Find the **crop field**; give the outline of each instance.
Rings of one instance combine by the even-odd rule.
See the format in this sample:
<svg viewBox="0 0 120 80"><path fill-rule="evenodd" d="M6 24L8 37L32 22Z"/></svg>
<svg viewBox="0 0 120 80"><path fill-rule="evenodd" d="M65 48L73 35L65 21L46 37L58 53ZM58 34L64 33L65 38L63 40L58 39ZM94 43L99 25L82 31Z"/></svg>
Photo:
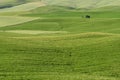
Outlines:
<svg viewBox="0 0 120 80"><path fill-rule="evenodd" d="M5 27L6 26L19 24L27 22L38 19L38 18L25 17L21 17L11 16L0 16L0 27Z"/></svg>
<svg viewBox="0 0 120 80"><path fill-rule="evenodd" d="M23 11L27 11L37 8L41 6L45 6L45 4L44 4L39 1L40 2L36 1L38 2L33 2L20 5L10 8L2 9L1 8L0 12L16 12L19 11L17 12Z"/></svg>
<svg viewBox="0 0 120 80"><path fill-rule="evenodd" d="M111 0L110 4L105 0L101 0L102 2L96 5L104 7L93 9L88 10L78 9L74 9L69 7L63 6L57 6L49 4L48 6L48 2L52 0L44 0L46 3L43 3L36 0L37 2L32 2L19 5L15 6L11 8L0 9L0 80L120 80L120 15L119 6L110 6L106 7L102 6L105 4L111 5L116 3L120 1L118 0L115 1ZM85 18L86 15L90 15L92 18ZM58 0L53 3L60 3ZM90 4L89 5L94 3L89 0ZM80 4L86 3L84 1ZM33 0L26 0L31 1Z"/></svg>
<svg viewBox="0 0 120 80"><path fill-rule="evenodd" d="M71 0L41 0L47 4L52 5L66 6L68 6L78 8L88 8L86 9L90 8L88 9L94 8L98 8L108 6L119 6L120 4L120 0L73 0L75 1Z"/></svg>

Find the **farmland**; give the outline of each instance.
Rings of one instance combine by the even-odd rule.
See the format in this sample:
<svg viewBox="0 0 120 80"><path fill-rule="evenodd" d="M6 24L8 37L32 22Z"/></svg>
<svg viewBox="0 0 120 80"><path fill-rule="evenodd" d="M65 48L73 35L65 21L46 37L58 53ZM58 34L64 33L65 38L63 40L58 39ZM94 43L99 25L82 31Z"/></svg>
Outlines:
<svg viewBox="0 0 120 80"><path fill-rule="evenodd" d="M119 6L108 6L106 7L103 5L108 4L107 1L102 0L101 4L97 4L97 6L104 6L102 7L93 8L88 10L80 8L75 9L67 6L55 6L59 3L63 4L57 0L53 3L56 3L56 5L45 3L40 2L41 1L35 0L39 2L31 2L15 6L11 8L0 9L0 80L120 80L120 23L120 17ZM113 4L119 5L119 0L115 1L117 2L113 2ZM92 17L89 19L85 18L86 15L90 15ZM85 4L84 0L82 3L78 2L81 4ZM111 1L109 5L112 5L112 0ZM91 0L89 5L92 4ZM43 1L49 1L45 0Z"/></svg>

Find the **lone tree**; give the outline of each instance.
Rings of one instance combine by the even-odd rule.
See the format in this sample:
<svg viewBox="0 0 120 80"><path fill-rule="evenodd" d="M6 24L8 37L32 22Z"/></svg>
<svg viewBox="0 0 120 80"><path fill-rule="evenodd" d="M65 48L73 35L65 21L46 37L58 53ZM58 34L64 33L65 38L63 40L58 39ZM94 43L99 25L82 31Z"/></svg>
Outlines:
<svg viewBox="0 0 120 80"><path fill-rule="evenodd" d="M85 17L90 19L92 17L90 15L86 15Z"/></svg>

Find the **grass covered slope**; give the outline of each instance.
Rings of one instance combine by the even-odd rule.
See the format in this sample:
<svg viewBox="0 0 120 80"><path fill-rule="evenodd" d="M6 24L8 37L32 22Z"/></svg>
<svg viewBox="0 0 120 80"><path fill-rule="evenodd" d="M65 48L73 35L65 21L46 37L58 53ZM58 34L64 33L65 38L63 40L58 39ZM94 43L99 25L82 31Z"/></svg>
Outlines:
<svg viewBox="0 0 120 80"><path fill-rule="evenodd" d="M69 80L67 79L74 80L119 80L120 78L119 74L120 72L119 65L120 67L119 60L120 62L119 57L120 52L119 48L120 41L119 43L120 37L119 35L110 34L98 33L92 33L76 34L56 35L38 35L34 36L30 35L24 35L8 33L0 32L0 38L1 36L0 43L1 41L0 46L1 46L0 50L1 56L0 60L1 70L0 75L1 73L0 79L7 80L19 79L26 80L38 80L42 79L44 80L48 79L57 80L55 79L64 80Z"/></svg>
<svg viewBox="0 0 120 80"><path fill-rule="evenodd" d="M41 1L39 0L0 0L0 9L8 8L12 7L23 4L30 2Z"/></svg>
<svg viewBox="0 0 120 80"><path fill-rule="evenodd" d="M38 2L32 2L20 5L14 7L3 9L0 10L0 12L15 12L28 11L42 6L45 6L45 4L39 1L40 2L36 1Z"/></svg>
<svg viewBox="0 0 120 80"><path fill-rule="evenodd" d="M120 6L106 6L108 7L104 7L93 9L93 11L100 11L98 12L103 11L111 11L114 12L112 11L116 12L120 12L119 9L120 11Z"/></svg>
<svg viewBox="0 0 120 80"><path fill-rule="evenodd" d="M108 1L104 0L73 0L75 1L71 0L1 0L0 3L0 8L2 9L3 8L7 8L12 7L23 4L31 2L36 2L41 1L47 5L51 5L62 6L67 6L73 8L71 7L76 8L90 9L103 7L110 6L120 6L120 0L106 0Z"/></svg>
<svg viewBox="0 0 120 80"><path fill-rule="evenodd" d="M13 0L0 0L0 6L1 10L3 8L8 8L13 6L14 4L15 6L15 1Z"/></svg>
<svg viewBox="0 0 120 80"><path fill-rule="evenodd" d="M53 18L49 19L40 19L28 22L25 23L12 26L4 27L0 28L0 30L36 30L51 31L64 31L77 33L80 32L80 33L87 32L103 32L107 33L105 32L112 33L120 33L120 26L119 28L120 22L119 24L120 20L120 19L110 19L112 18L108 19L110 18L106 19L107 18L103 19L93 19L87 20L89 19L82 19L84 20L77 18L61 18L53 19L55 18L51 19Z"/></svg>
<svg viewBox="0 0 120 80"><path fill-rule="evenodd" d="M78 8L84 8L88 9L100 7L109 6L120 6L120 0L73 0L75 1L71 0L44 0L43 1L47 3L45 4L53 5L66 6Z"/></svg>
<svg viewBox="0 0 120 80"><path fill-rule="evenodd" d="M52 6L46 6L38 7L32 10L28 8L27 9L23 9L25 4L16 8L9 8L11 12L6 12L0 14L1 19L0 20L0 58L0 80L120 80L120 67L119 69L120 63L120 26L120 12L112 8L108 11L102 9L106 8L95 8L97 9L87 11L82 9L75 9L70 7ZM90 0L87 0L80 3L87 7L90 4L96 3ZM104 0L100 1L105 3L98 3L102 6L103 4L114 3L114 1L108 2ZM89 14L91 17L89 20L84 17ZM22 9L25 11L19 12L20 9ZM84 5L87 1L89 4ZM29 4L27 7L31 7ZM18 8L19 10L14 12ZM91 8L93 9L96 5ZM55 1L58 2L60 1Z"/></svg>
<svg viewBox="0 0 120 80"><path fill-rule="evenodd" d="M0 27L3 27L13 25L19 24L27 22L38 19L38 18L24 17L20 17L16 16L18 17L14 16L0 16Z"/></svg>

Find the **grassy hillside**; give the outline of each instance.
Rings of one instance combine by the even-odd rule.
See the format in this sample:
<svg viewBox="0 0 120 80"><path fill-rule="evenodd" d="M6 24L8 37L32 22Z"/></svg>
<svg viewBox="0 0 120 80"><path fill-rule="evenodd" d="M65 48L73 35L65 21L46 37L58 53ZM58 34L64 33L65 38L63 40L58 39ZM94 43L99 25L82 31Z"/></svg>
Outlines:
<svg viewBox="0 0 120 80"><path fill-rule="evenodd" d="M38 80L42 79L44 80L48 79L57 80L55 79L64 80L69 80L67 79L74 80L118 80L120 79L119 58L119 51L120 53L119 46L120 35L109 34L99 33L94 33L74 34L66 34L62 35L58 34L52 35L34 35L36 36L31 35L27 35L23 34L24 35L8 33L4 32L0 32L0 38L1 36L0 43L1 41L0 46L1 46L0 50L1 56L0 60L1 68L1 73L0 71L1 76L0 79L7 80L19 79L26 80L26 79L31 80Z"/></svg>
<svg viewBox="0 0 120 80"><path fill-rule="evenodd" d="M51 2L51 0L45 0L48 1L44 4L48 4L45 6L41 6L38 2L33 2L22 4L18 6L6 9L0 9L0 67L0 80L120 80L120 50L120 17L119 6L112 6L115 5L119 5L119 0L107 0L109 1L101 0L98 4L97 0L78 0L82 3L77 3L81 9L75 9L72 7L66 7L67 0L61 1L55 0ZM92 17L89 19L84 17L89 14ZM92 9L88 11L88 5ZM113 5L111 6L105 6L106 5ZM88 2L90 4L85 4ZM87 9L83 9L83 7L86 8ZM92 5L95 4L97 5Z"/></svg>
<svg viewBox="0 0 120 80"><path fill-rule="evenodd" d="M111 11L114 12L112 11L116 12L120 12L120 6L106 6L108 7L104 7L93 9L93 11Z"/></svg>
<svg viewBox="0 0 120 80"><path fill-rule="evenodd" d="M115 33L119 33L120 27L119 29L120 22L119 24L120 18L120 12L112 12L114 11L108 12L103 11L101 12L97 11L95 12L89 11L91 12L81 12L80 10L76 10L65 7L45 6L43 7L38 8L34 10L33 10L26 14L22 14L22 15L31 17L42 17L44 18L28 22L21 24L9 26L4 27L0 28L0 30L36 30L53 31L63 31L79 33L88 32L104 32ZM88 19L84 18L86 14L91 16L91 19Z"/></svg>
<svg viewBox="0 0 120 80"><path fill-rule="evenodd" d="M1 9L4 8L12 7L14 5L15 1L13 0L0 0L0 7Z"/></svg>
<svg viewBox="0 0 120 80"><path fill-rule="evenodd" d="M89 20L85 19L82 20L78 18L58 18L54 19L50 18L52 19L41 19L29 22L22 24L20 24L12 26L4 27L0 28L0 30L37 30L52 31L62 31L73 32L77 33L75 32L81 32L79 33L84 32L103 32L116 33L120 33L119 31L120 29L119 24L120 26L120 19L110 19L112 18L108 19L110 18L106 19L107 18L103 19L93 19Z"/></svg>
<svg viewBox="0 0 120 80"><path fill-rule="evenodd" d="M12 25L19 24L27 22L38 19L38 18L25 17L21 17L11 16L0 16L0 27L3 27Z"/></svg>
<svg viewBox="0 0 120 80"><path fill-rule="evenodd" d="M45 4L53 5L66 6L68 6L78 8L85 8L89 9L94 8L108 6L120 6L120 0L73 0L75 1L71 0L42 0L47 3Z"/></svg>
<svg viewBox="0 0 120 80"><path fill-rule="evenodd" d="M9 8L19 5L24 4L30 2L41 1L39 0L0 0L0 9Z"/></svg>
<svg viewBox="0 0 120 80"><path fill-rule="evenodd" d="M20 5L14 7L3 9L0 10L0 12L14 12L27 11L37 8L43 6L45 6L45 4L39 1L40 2L36 1L38 2L32 2Z"/></svg>
<svg viewBox="0 0 120 80"><path fill-rule="evenodd" d="M0 8L6 8L13 7L17 5L24 4L30 2L32 2L41 1L47 5L52 5L63 6L67 6L73 8L71 7L75 8L88 9L90 9L102 7L111 6L120 6L120 0L106 0L108 1L104 0L73 0L75 1L71 0L1 0L0 3Z"/></svg>

